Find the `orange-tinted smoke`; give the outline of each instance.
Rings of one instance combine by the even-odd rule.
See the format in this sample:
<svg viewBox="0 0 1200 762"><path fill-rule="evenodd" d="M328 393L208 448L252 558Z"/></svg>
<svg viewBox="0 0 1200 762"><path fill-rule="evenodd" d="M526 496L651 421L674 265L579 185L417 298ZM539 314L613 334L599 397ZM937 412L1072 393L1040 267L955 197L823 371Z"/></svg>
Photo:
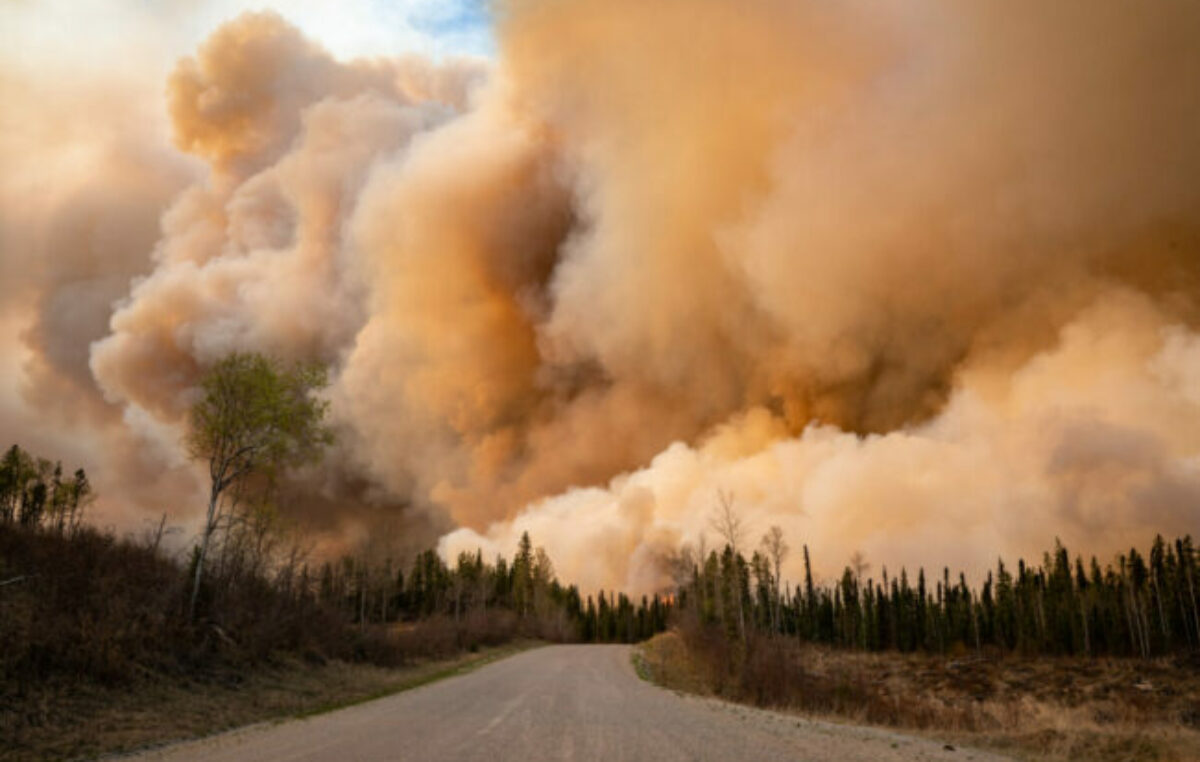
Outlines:
<svg viewBox="0 0 1200 762"><path fill-rule="evenodd" d="M502 551L528 527L566 575L594 586L657 587L661 556L700 537L716 488L732 488L755 524L778 523L838 564L855 548L882 562L908 561L933 547L947 560L1043 545L1054 531L1101 549L1138 528L1186 527L1199 503L1187 465L1200 451L1191 383L1198 300L1200 128L1199 52L1191 39L1200 11L1179 0L1136 8L1119 2L831 3L778 0L513 0L498 7L496 64L336 60L274 14L245 14L220 29L169 78L167 103L176 146L207 165L165 213L148 265L112 313L82 376L143 440L169 443L205 366L234 349L329 362L339 443L318 502L304 511L337 514L342 496L365 518L373 505L412 505L470 530L448 537L446 549L484 542ZM42 347L74 324L46 320Z"/></svg>

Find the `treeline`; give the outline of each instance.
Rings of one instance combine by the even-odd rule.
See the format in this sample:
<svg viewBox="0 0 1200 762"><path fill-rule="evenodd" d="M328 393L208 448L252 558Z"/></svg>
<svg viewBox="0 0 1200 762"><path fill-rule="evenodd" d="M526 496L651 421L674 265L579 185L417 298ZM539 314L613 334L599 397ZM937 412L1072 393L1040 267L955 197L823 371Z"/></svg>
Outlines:
<svg viewBox="0 0 1200 762"><path fill-rule="evenodd" d="M577 588L558 582L549 557L524 535L514 558L486 562L480 553L464 554L450 567L433 551L420 552L409 564L348 557L335 563L309 564L298 538L290 536L268 501L246 500L225 506L212 526L207 564L193 603L199 547L178 559L164 550L165 518L140 537L118 538L79 521L91 493L82 470L72 479L62 479L60 470L13 447L3 462L4 515L0 523L0 699L52 679L118 682L148 674L175 674L220 666L262 663L289 656L310 660L340 659L392 666L417 658L437 658L525 637L561 641L633 642L665 629L671 608L658 598L634 603L622 594L582 598Z"/></svg>
<svg viewBox="0 0 1200 762"><path fill-rule="evenodd" d="M551 560L542 548L533 549L530 536L524 533L511 564L503 556L488 564L480 552L459 554L453 566L448 565L432 549L418 554L406 572L389 560L373 564L347 556L336 564L326 562L320 567L312 591L316 600L334 606L355 623L414 622L441 615L458 622L472 616L498 610L512 612L531 635L557 641L605 642L638 642L666 629L672 607L657 595L635 602L623 593L604 593L583 598L575 585L564 585L557 580Z"/></svg>
<svg viewBox="0 0 1200 762"><path fill-rule="evenodd" d="M922 567L913 579L906 570L890 576L885 568L878 579L864 577L864 565L859 558L834 584L814 585L807 545L803 549L805 574L802 585L780 587L779 566L788 548L775 528L748 560L731 546L690 562L690 574L679 589L680 609L702 627L721 631L730 642L744 642L758 635L772 635L843 648L877 651L947 653L987 650L1035 655L1127 656L1150 657L1200 648L1200 562L1190 536L1167 542L1159 535L1145 555L1135 548L1104 567L1094 557L1086 564L1059 543L1034 566L1021 559L1012 570L1001 560L979 587L970 586L962 573L952 578L948 569L930 580Z"/></svg>
<svg viewBox="0 0 1200 762"><path fill-rule="evenodd" d="M77 469L72 476L64 476L62 464L33 456L16 445L12 445L0 460L0 523L18 523L24 526L40 526L44 523L59 532L74 530L79 524L85 507L91 496L91 488L84 469Z"/></svg>

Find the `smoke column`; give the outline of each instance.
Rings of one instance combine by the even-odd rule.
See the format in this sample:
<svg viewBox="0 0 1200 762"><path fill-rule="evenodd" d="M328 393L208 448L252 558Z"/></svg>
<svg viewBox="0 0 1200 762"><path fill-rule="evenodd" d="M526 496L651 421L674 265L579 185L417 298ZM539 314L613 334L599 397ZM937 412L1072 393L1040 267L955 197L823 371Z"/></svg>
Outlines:
<svg viewBox="0 0 1200 762"><path fill-rule="evenodd" d="M246 14L223 26L169 76L166 106L177 154L145 158L146 175L122 171L129 201L172 199L155 230L95 263L97 284L48 279L23 340L29 375L42 367L71 382L128 445L119 462L173 450L200 372L231 350L329 362L339 445L323 469L295 476L314 498L292 507L334 535L394 515L419 516L447 556L476 547L507 554L527 529L568 581L645 593L667 583L662 559L704 534L719 489L731 492L756 537L778 523L794 548L808 542L820 571L831 574L857 549L873 564L988 567L996 555L1041 550L1057 533L1068 546L1104 556L1148 532L1195 532L1200 525L1200 143L1200 52L1193 43L1200 10L1181 0L1138 6L1118 2L828 3L775 0L513 0L497 7L497 61L338 60L274 14ZM11 267L24 243L14 220L0 266ZM173 495L188 495L186 465L175 455ZM72 321L70 310L91 303L91 319ZM797 579L795 552L784 574Z"/></svg>

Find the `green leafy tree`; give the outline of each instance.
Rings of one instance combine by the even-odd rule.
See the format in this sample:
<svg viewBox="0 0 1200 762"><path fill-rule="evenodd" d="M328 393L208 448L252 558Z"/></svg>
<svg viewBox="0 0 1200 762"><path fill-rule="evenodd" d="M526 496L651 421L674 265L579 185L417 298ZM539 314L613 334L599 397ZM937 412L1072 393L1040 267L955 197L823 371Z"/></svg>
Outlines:
<svg viewBox="0 0 1200 762"><path fill-rule="evenodd" d="M201 382L201 396L191 409L187 447L193 458L207 462L210 476L210 492L205 524L196 563L188 618L194 618L207 552L221 515L223 501L255 475L273 480L279 469L317 460L325 447L332 442L332 433L324 422L329 404L313 395L328 383L322 367L306 365L287 367L259 354L235 353L224 358L210 369Z"/></svg>

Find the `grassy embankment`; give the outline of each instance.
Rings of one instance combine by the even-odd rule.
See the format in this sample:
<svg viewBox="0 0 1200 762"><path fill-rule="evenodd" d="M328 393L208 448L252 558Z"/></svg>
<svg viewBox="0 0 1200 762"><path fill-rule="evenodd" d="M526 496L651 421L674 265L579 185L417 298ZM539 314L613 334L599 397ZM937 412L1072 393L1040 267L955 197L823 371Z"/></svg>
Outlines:
<svg viewBox="0 0 1200 762"><path fill-rule="evenodd" d="M309 716L380 698L464 673L540 643L533 641L520 641L450 658L423 661L396 668L332 661L320 665L294 659L250 669L214 669L201 674L169 679L160 675L148 676L117 689L90 682L62 681L42 687L35 702L18 709L35 717L7 718L0 747L0 758L6 762L83 759L196 738L252 724Z"/></svg>
<svg viewBox="0 0 1200 762"><path fill-rule="evenodd" d="M74 759L211 733L248 723L317 712L421 684L524 647L529 634L513 613L498 607L451 616L438 612L414 621L371 623L351 619L332 597L319 598L287 567L233 563L246 558L229 553L205 583L199 615L189 619L190 568L158 551L157 544L118 538L85 526L66 530L0 522L0 760Z"/></svg>
<svg viewBox="0 0 1200 762"><path fill-rule="evenodd" d="M832 719L904 729L958 744L988 748L1031 762L1089 761L1200 760L1200 656L1146 660L999 656L946 657L892 653L856 653L791 642L755 649L757 656L734 674L728 665L706 655L702 644L690 644L679 631L669 631L643 644L638 657L638 673L667 688Z"/></svg>

